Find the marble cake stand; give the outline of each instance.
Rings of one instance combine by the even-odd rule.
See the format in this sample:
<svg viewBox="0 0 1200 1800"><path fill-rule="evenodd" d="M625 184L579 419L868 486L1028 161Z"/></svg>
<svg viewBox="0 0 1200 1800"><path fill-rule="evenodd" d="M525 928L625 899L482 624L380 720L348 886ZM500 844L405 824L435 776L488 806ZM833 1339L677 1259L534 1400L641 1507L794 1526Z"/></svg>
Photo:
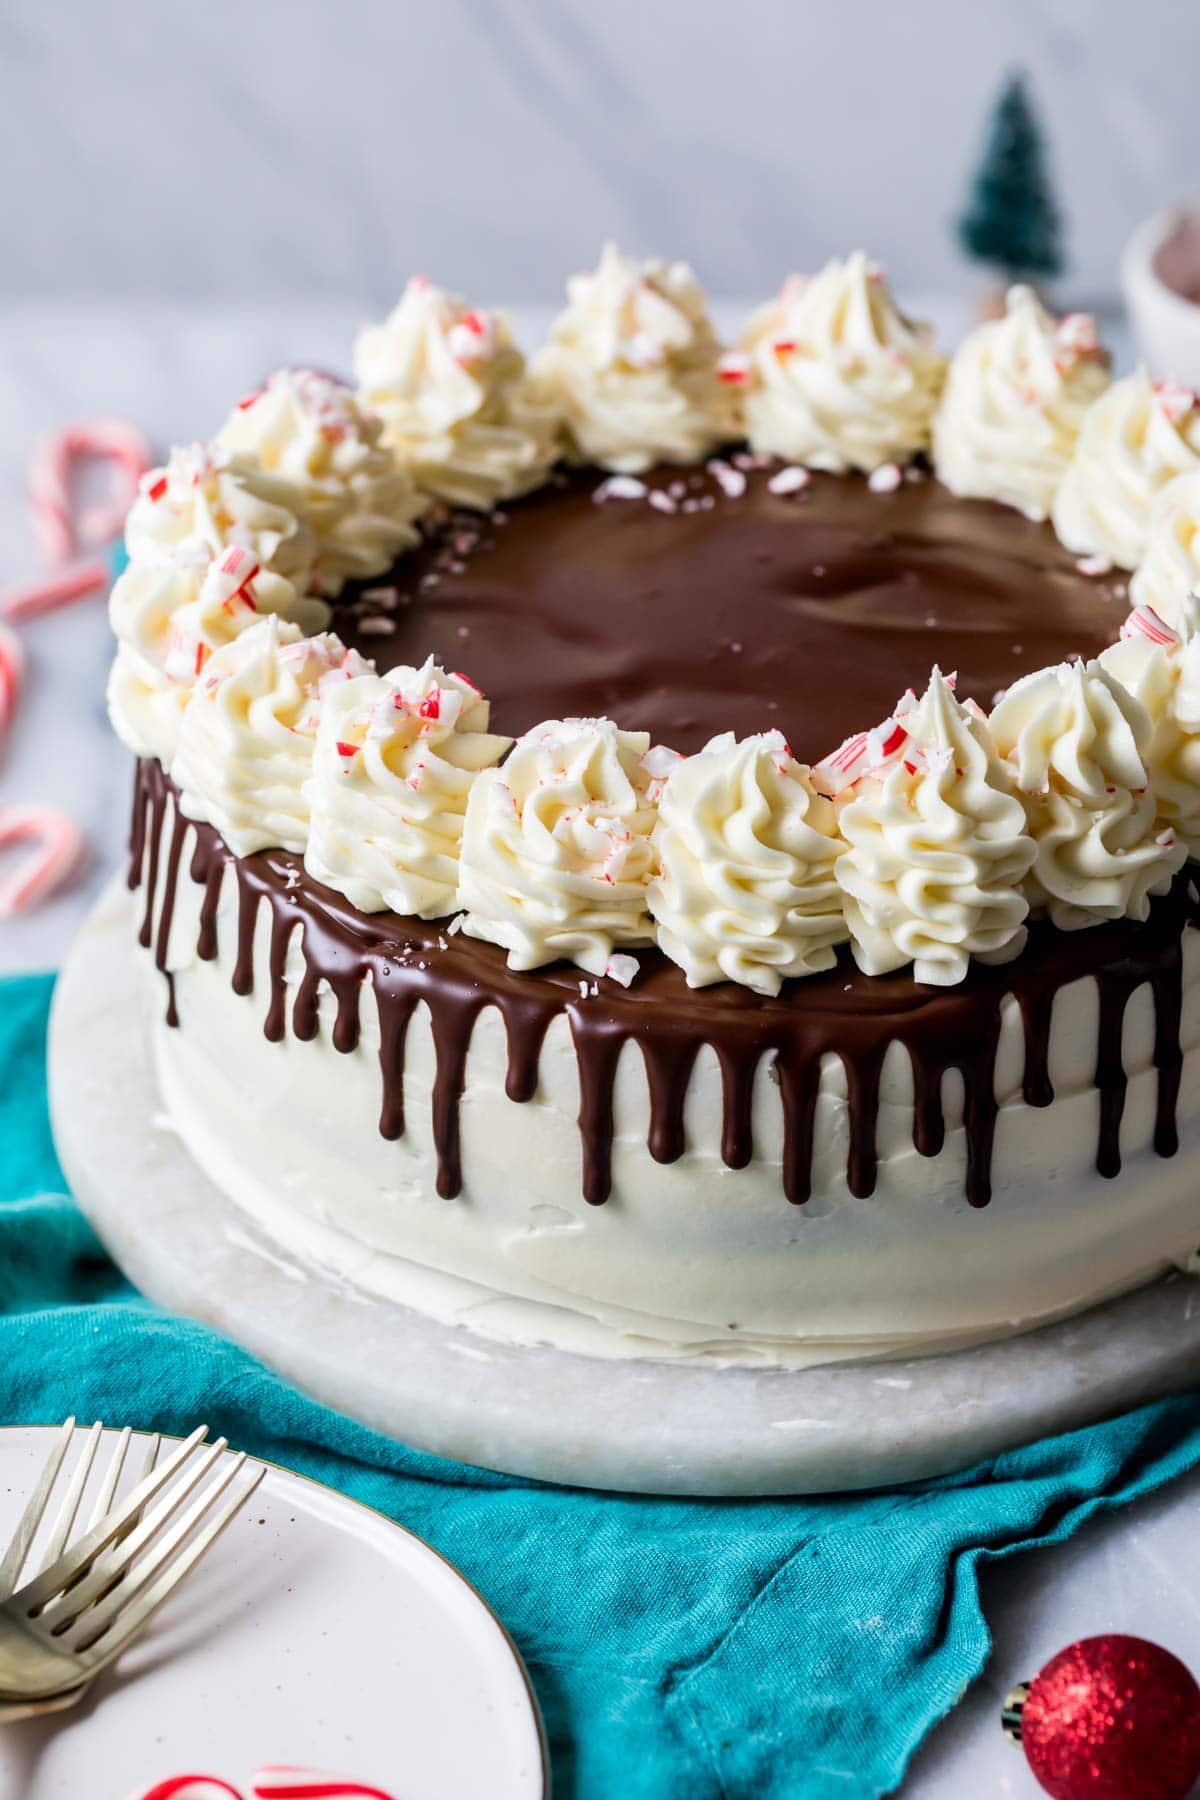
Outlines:
<svg viewBox="0 0 1200 1800"><path fill-rule="evenodd" d="M140 1010L129 896L113 886L98 903L68 957L56 991L50 1042L51 1101L57 1148L76 1197L119 1264L142 1291L164 1306L212 1324L321 1401L414 1446L475 1464L563 1483L684 1495L811 1493L895 1483L952 1471L1038 1435L1074 1427L1200 1381L1200 1280L1179 1275L1022 1337L944 1356L789 1371L608 1361L544 1348L511 1346L366 1294L314 1267L302 1266L263 1237L198 1168L162 1117Z"/></svg>

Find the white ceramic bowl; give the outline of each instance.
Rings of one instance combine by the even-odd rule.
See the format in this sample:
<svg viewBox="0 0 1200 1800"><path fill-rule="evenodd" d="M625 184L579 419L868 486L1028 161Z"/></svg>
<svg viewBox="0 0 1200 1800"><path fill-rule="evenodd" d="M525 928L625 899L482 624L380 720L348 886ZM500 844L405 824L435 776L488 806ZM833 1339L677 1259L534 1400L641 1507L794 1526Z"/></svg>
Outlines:
<svg viewBox="0 0 1200 1800"><path fill-rule="evenodd" d="M1200 208L1178 207L1165 210L1144 221L1132 234L1121 257L1121 283L1139 354L1154 378L1174 377L1192 387L1200 388L1200 305L1186 299L1167 287L1154 270L1154 256L1184 216L1200 213Z"/></svg>

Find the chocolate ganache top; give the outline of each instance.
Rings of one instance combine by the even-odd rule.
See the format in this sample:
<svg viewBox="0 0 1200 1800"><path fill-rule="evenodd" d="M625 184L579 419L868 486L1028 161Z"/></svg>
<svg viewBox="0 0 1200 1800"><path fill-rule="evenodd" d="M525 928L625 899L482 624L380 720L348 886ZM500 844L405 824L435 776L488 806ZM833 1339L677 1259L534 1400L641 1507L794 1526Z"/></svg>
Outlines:
<svg viewBox="0 0 1200 1800"><path fill-rule="evenodd" d="M492 700L492 728L516 736L548 717L605 715L688 754L725 729L743 735L779 727L800 759L815 762L849 735L883 720L907 685L922 687L934 662L959 674L958 692L986 707L1019 675L1078 654L1092 656L1115 638L1127 607L1123 577L1087 577L1046 526L996 503L958 499L924 471L880 493L858 476L814 475L798 492L772 492L778 462L741 468L725 462L696 470L661 468L644 477L645 495L601 499L607 479L593 470L574 473L491 516L457 513L387 575L348 589L336 609L335 628L382 669L434 657L444 668L464 668Z"/></svg>

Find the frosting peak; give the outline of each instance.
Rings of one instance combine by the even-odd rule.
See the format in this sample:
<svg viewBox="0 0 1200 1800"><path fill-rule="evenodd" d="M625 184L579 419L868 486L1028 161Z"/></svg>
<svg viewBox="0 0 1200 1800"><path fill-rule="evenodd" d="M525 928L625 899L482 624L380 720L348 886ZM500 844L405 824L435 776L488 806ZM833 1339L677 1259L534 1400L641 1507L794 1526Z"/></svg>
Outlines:
<svg viewBox="0 0 1200 1800"><path fill-rule="evenodd" d="M497 762L511 741L488 733L489 703L465 676L443 672L430 657L420 669L401 665L382 677L370 673L332 687L323 698L313 768L307 791L312 817L305 865L316 878L344 894L360 911L385 910L428 919L451 912L458 882L459 850L468 795L479 770Z"/></svg>
<svg viewBox="0 0 1200 1800"><path fill-rule="evenodd" d="M951 361L946 387L933 426L934 458L938 476L955 494L995 499L1039 520L1047 517L1074 450L1086 409L1109 386L1107 360L1099 345L1092 318L1076 313L1056 321L1029 286L1019 285L1009 289L1004 317L982 324L966 338Z"/></svg>
<svg viewBox="0 0 1200 1800"><path fill-rule="evenodd" d="M1030 901L1061 929L1078 929L1106 919L1147 917L1150 896L1166 892L1185 855L1174 834L1160 828L1145 761L1151 734L1150 721L1141 703L1099 661L1067 663L1032 673L1013 684L990 717L993 735L1020 792L1037 855L1027 883Z"/></svg>
<svg viewBox="0 0 1200 1800"><path fill-rule="evenodd" d="M126 545L131 561L207 561L231 544L249 550L265 573L282 577L301 593L310 585L316 544L309 523L294 511L295 493L290 484L261 468L253 456L233 454L223 447L198 444L172 449L167 465L142 478L139 494L126 519Z"/></svg>
<svg viewBox="0 0 1200 1800"><path fill-rule="evenodd" d="M931 421L945 375L946 359L933 347L927 329L911 322L899 312L880 269L857 251L843 262L833 258L814 278L789 277L777 298L753 317L742 339L742 353L747 359L744 408L749 442L758 451L831 472L872 471L886 464L906 461L929 445Z"/></svg>
<svg viewBox="0 0 1200 1800"><path fill-rule="evenodd" d="M794 760L782 734L773 730L738 742L733 732L714 737L701 752L670 767L661 793L655 837L661 872L648 889L661 949L683 969L689 986L698 988L727 978L765 994L778 994L783 980L829 969L837 962L834 947L847 937L833 864L841 849L833 806L812 788L807 769Z"/></svg>
<svg viewBox="0 0 1200 1800"><path fill-rule="evenodd" d="M698 460L737 435L735 401L719 370L720 348L707 314L705 296L691 269L683 263L636 262L608 243L595 271L574 276L568 283L568 306L551 327L550 339L531 365L539 396L559 414L572 456L621 473L639 473L657 462L686 463Z"/></svg>
<svg viewBox="0 0 1200 1800"><path fill-rule="evenodd" d="M306 847L309 813L306 789L319 717L321 691L328 679L347 680L369 672L369 666L331 634L303 638L298 628L269 615L208 658L184 710L172 775L179 788L184 815L214 825L234 853L243 856L274 846L300 852Z"/></svg>
<svg viewBox="0 0 1200 1800"><path fill-rule="evenodd" d="M1065 547L1076 554L1102 556L1118 566L1134 569L1147 549L1152 505L1158 492L1174 477L1200 467L1200 408L1193 393L1173 382L1152 383L1143 367L1115 383L1093 403L1085 415L1073 457L1056 496L1052 513L1055 530Z"/></svg>
<svg viewBox="0 0 1200 1800"><path fill-rule="evenodd" d="M532 969L561 958L573 961L593 975L603 975L615 948L653 943L653 927L647 908L647 884L656 867L651 835L655 819L650 773L642 760L649 746L648 734L623 731L604 718L547 721L518 740L502 769L485 769L474 782L468 802L461 851L458 905L466 910L463 928L468 934L503 946L513 969Z"/></svg>
<svg viewBox="0 0 1200 1800"><path fill-rule="evenodd" d="M868 974L884 974L911 962L917 981L949 986L964 980L971 956L1004 962L1023 948L1028 905L1020 886L1035 856L1022 811L978 707L957 701L950 681L935 668L922 699L909 695L898 710L889 760L854 783L842 803L839 824L849 847L836 863L855 962Z"/></svg>
<svg viewBox="0 0 1200 1800"><path fill-rule="evenodd" d="M521 356L503 315L481 311L419 277L411 278L396 308L384 323L362 330L354 346L354 365L362 404L382 417L386 442L421 491L449 503L482 509L526 492L543 482L558 453L554 415L534 400Z"/></svg>
<svg viewBox="0 0 1200 1800"><path fill-rule="evenodd" d="M316 540L315 577L322 591L336 595L347 578L365 578L385 571L400 552L419 541L413 522L423 507L408 476L382 442L383 421L360 407L352 391L342 383L314 371L284 369L272 373L261 390L238 403L215 440L227 451L252 458L260 468L287 484L294 497L294 510L309 522Z"/></svg>

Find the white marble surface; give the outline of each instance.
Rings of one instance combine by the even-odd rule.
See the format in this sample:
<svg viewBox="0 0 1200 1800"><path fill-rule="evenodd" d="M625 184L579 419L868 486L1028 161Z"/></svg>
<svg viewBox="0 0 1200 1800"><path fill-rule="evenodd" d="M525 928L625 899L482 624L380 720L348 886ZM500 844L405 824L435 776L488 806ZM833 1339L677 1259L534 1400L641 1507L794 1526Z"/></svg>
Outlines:
<svg viewBox="0 0 1200 1800"><path fill-rule="evenodd" d="M36 568L22 493L24 457L35 434L53 423L109 408L136 417L163 442L208 430L234 394L271 363L293 357L342 367L349 334L368 308L351 303L321 302L217 308L170 302L104 306L62 303L0 306L0 584L22 579ZM1194 1580L1194 1543L1200 1484L1197 1475L1149 1502L1091 1525L1068 1546L996 1565L984 1575L984 1596L997 1647L989 1671L919 1755L903 1792L923 1800L963 1800L963 1795L1032 1797L1037 1791L1019 1755L1003 1743L995 1720L999 1701L1012 1683L1073 1637L1108 1630L1138 1631L1170 1646L1200 1673L1200 1585ZM125 829L127 766L104 726L101 691L110 648L100 606L89 603L26 629L34 675L15 751L0 766L0 799L37 798L69 807L88 828L92 849L91 869L78 889L30 920L0 926L0 970L56 966L75 927L117 861ZM963 309L939 307L949 334L961 327Z"/></svg>
<svg viewBox="0 0 1200 1800"><path fill-rule="evenodd" d="M1010 0L1006 6L907 0L903 6L697 0L446 0L424 5L383 0L207 0L203 6L163 6L159 0L7 0L0 13L0 240L6 245L5 292L53 295L84 289L111 296L341 294L383 303L410 266L483 295L550 295L607 232L644 251L687 253L717 292L773 288L783 259L800 268L860 240L913 287L948 286L962 270L950 236L991 100L1009 68L1025 65L1045 120L1080 290L1110 296L1119 248L1138 219L1175 196L1200 167L1200 110L1194 105L1200 10L1176 0Z"/></svg>

